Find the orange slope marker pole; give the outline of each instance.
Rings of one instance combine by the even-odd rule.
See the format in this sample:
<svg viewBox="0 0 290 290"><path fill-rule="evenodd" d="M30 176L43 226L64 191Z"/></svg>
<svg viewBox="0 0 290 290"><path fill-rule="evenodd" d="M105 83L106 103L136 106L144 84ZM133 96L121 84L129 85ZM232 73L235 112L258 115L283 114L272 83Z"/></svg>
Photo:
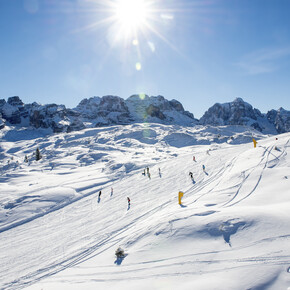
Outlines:
<svg viewBox="0 0 290 290"><path fill-rule="evenodd" d="M254 144L254 148L256 148L257 142L253 137L252 139Z"/></svg>
<svg viewBox="0 0 290 290"><path fill-rule="evenodd" d="M181 202L181 200L184 194L183 192L179 191L178 197L179 201L179 205L183 204Z"/></svg>

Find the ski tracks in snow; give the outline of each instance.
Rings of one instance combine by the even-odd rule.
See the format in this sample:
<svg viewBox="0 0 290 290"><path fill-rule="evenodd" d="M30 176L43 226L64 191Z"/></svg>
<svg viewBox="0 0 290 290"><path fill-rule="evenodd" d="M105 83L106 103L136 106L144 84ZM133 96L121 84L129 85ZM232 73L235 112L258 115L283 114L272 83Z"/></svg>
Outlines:
<svg viewBox="0 0 290 290"><path fill-rule="evenodd" d="M286 149L289 142L289 138L288 140L284 146L284 150L277 156L272 153L272 152L275 147L274 145L266 147L261 146L264 148L264 153L259 163L252 169L250 169L248 173L242 172L243 176L244 176L242 181L239 186L238 189L232 198L223 205L225 207L230 207L236 204L241 202L251 196L255 191L259 185L262 179L265 169L269 168L273 168L278 165L279 161L280 161L281 157L287 155ZM260 171L259 176L253 188L249 192L245 191L245 193L241 194L243 187L253 174L253 173L258 170ZM269 160L271 156L275 156L273 160Z"/></svg>

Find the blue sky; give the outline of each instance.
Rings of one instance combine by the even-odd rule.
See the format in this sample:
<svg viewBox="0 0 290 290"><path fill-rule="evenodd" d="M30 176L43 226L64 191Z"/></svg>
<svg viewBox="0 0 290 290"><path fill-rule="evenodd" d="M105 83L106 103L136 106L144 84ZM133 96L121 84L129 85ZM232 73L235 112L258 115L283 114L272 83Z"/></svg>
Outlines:
<svg viewBox="0 0 290 290"><path fill-rule="evenodd" d="M119 0L0 0L0 98L6 99L17 94L26 104L35 101L45 104L50 103L64 104L72 109L84 98L107 95L117 95L125 99L133 94L163 95L166 99L176 99L198 118L213 104L231 101L239 96L263 112L281 107L290 110L290 0L165 0L147 1L150 12L146 20L148 25L138 26L136 35L125 35L116 19L111 17L115 15L113 7Z"/></svg>

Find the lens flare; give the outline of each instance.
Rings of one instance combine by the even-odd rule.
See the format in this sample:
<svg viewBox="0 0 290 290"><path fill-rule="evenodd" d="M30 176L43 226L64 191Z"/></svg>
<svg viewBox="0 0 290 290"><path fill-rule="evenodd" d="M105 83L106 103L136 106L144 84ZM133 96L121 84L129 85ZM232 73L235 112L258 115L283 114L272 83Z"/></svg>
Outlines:
<svg viewBox="0 0 290 290"><path fill-rule="evenodd" d="M141 63L139 62L137 62L135 66L137 71L140 71L142 68Z"/></svg>
<svg viewBox="0 0 290 290"><path fill-rule="evenodd" d="M151 134L149 133L151 133L149 129L144 129L143 132L143 137L145 138L149 138Z"/></svg>

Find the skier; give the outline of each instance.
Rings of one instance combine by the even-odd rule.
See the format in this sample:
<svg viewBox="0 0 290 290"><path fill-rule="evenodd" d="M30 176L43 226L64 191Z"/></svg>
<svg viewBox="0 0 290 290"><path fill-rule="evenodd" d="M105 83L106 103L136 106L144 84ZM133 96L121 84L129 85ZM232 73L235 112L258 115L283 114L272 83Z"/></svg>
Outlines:
<svg viewBox="0 0 290 290"><path fill-rule="evenodd" d="M100 198L101 197L101 193L102 193L100 189L98 197Z"/></svg>
<svg viewBox="0 0 290 290"><path fill-rule="evenodd" d="M159 168L158 168L160 179L162 177L161 173L161 169Z"/></svg>
<svg viewBox="0 0 290 290"><path fill-rule="evenodd" d="M111 186L111 197L113 194L113 188Z"/></svg>
<svg viewBox="0 0 290 290"><path fill-rule="evenodd" d="M151 175L149 171L148 174L149 179L151 179Z"/></svg>
<svg viewBox="0 0 290 290"><path fill-rule="evenodd" d="M147 167L147 174L149 174L149 167Z"/></svg>
<svg viewBox="0 0 290 290"><path fill-rule="evenodd" d="M146 174L146 172L144 168L144 172L141 174L145 176Z"/></svg>
<svg viewBox="0 0 290 290"><path fill-rule="evenodd" d="M130 199L131 198L127 197L128 205L129 208L130 206Z"/></svg>
<svg viewBox="0 0 290 290"><path fill-rule="evenodd" d="M193 158L194 163L196 160L194 155Z"/></svg>
<svg viewBox="0 0 290 290"><path fill-rule="evenodd" d="M193 173L191 172L189 172L189 175L192 180L193 178Z"/></svg>
<svg viewBox="0 0 290 290"><path fill-rule="evenodd" d="M202 168L204 172L205 170L205 165L202 165Z"/></svg>

